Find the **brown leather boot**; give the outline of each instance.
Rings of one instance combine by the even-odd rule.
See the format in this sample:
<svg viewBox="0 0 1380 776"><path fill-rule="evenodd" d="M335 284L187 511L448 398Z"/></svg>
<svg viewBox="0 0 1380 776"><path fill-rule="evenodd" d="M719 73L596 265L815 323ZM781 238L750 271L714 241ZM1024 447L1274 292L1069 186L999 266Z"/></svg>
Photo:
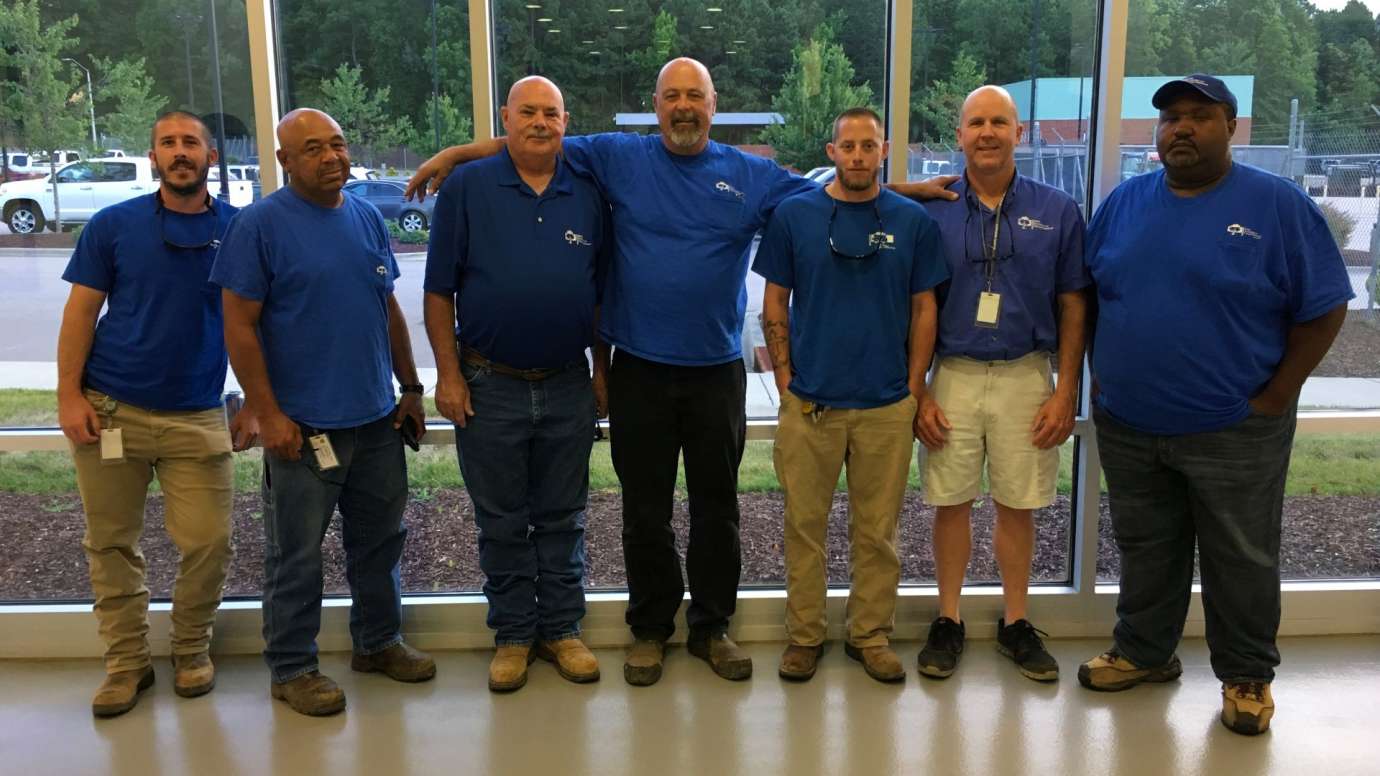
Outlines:
<svg viewBox="0 0 1380 776"><path fill-rule="evenodd" d="M687 644L688 651L693 655L707 661L716 674L723 678L736 681L750 678L752 671L752 663L749 655L723 632L700 635L692 634Z"/></svg>
<svg viewBox="0 0 1380 776"><path fill-rule="evenodd" d="M1221 718L1224 725L1234 732L1244 735L1257 735L1268 730L1275 708L1270 683L1262 681L1245 681L1243 682L1224 682L1222 688L1223 703Z"/></svg>
<svg viewBox="0 0 1380 776"><path fill-rule="evenodd" d="M808 646L795 644L789 644L784 651L781 658L778 672L781 677L789 680L804 681L813 677L817 670L818 662L823 650L823 645Z"/></svg>
<svg viewBox="0 0 1380 776"><path fill-rule="evenodd" d="M287 702L290 707L299 713L310 716L328 716L342 711L346 705L346 696L336 683L328 677L315 670L283 683L274 682L271 686L271 694L273 698Z"/></svg>
<svg viewBox="0 0 1380 776"><path fill-rule="evenodd" d="M215 668L207 652L186 655L172 655L172 661L175 673L174 690L178 696L189 698L206 694L214 688L216 679Z"/></svg>
<svg viewBox="0 0 1380 776"><path fill-rule="evenodd" d="M536 657L530 645L507 645L498 647L490 665L488 685L490 690L496 692L507 692L516 690L524 686L527 680L527 667Z"/></svg>
<svg viewBox="0 0 1380 776"><path fill-rule="evenodd" d="M646 639L637 639L630 647L625 660L624 669L625 682L635 686L648 686L654 684L661 678L665 649L665 641Z"/></svg>
<svg viewBox="0 0 1380 776"><path fill-rule="evenodd" d="M862 663L864 669L869 676L881 682L899 682L905 680L905 670L900 660L894 651L887 645L882 645L860 648L846 643L845 650L847 656Z"/></svg>
<svg viewBox="0 0 1380 776"><path fill-rule="evenodd" d="M540 641L536 647L536 656L554 664L561 676L570 681L578 683L596 682L600 677L599 665L595 656L578 637L573 637L552 641Z"/></svg>
<svg viewBox="0 0 1380 776"><path fill-rule="evenodd" d="M108 674L98 689L92 701L92 713L98 717L114 717L125 713L136 705L140 694L154 684L155 676L151 665L143 668L117 672Z"/></svg>
<svg viewBox="0 0 1380 776"><path fill-rule="evenodd" d="M366 655L352 654L351 669L358 672L381 672L398 682L421 682L433 678L437 670L433 657L401 642L379 652Z"/></svg>

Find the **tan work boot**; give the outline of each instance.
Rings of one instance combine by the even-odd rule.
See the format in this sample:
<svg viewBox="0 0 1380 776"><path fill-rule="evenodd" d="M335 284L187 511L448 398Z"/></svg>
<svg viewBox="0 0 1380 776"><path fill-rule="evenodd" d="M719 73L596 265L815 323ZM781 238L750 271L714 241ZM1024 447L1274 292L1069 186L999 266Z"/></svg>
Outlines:
<svg viewBox="0 0 1380 776"><path fill-rule="evenodd" d="M782 678L798 681L804 681L813 677L817 670L818 662L823 650L823 645L810 646L794 644L789 644L784 651L780 661L778 673Z"/></svg>
<svg viewBox="0 0 1380 776"><path fill-rule="evenodd" d="M905 670L899 658L889 645L882 645L858 648L851 644L845 644L845 652L847 656L862 663L863 667L867 674L878 681L891 683L903 681L905 677Z"/></svg>
<svg viewBox="0 0 1380 776"><path fill-rule="evenodd" d="M283 700L296 712L309 716L325 716L335 714L343 710L347 704L345 694L333 680L316 670L282 683L274 682L271 686L271 694L274 699Z"/></svg>
<svg viewBox="0 0 1380 776"><path fill-rule="evenodd" d="M570 681L578 683L596 682L600 677L600 673L597 659L577 636L553 641L540 641L536 647L536 656L554 664L561 676Z"/></svg>
<svg viewBox="0 0 1380 776"><path fill-rule="evenodd" d="M1164 665L1146 668L1137 665L1119 653L1115 648L1079 665L1078 680L1086 688L1102 691L1118 691L1127 689L1141 683L1159 683L1173 681L1182 674L1182 665L1176 654Z"/></svg>
<svg viewBox="0 0 1380 776"><path fill-rule="evenodd" d="M433 657L400 642L379 652L366 655L352 654L351 669L358 672L381 672L398 682L421 682L433 678L437 670Z"/></svg>
<svg viewBox="0 0 1380 776"><path fill-rule="evenodd" d="M688 652L708 662L715 673L723 678L735 681L749 679L752 673L752 663L749 655L723 632L698 635L693 633L687 644Z"/></svg>
<svg viewBox="0 0 1380 776"><path fill-rule="evenodd" d="M507 692L516 690L524 686L527 680L527 666L536 658L530 645L506 645L498 647L490 665L488 685L490 690L496 692Z"/></svg>
<svg viewBox="0 0 1380 776"><path fill-rule="evenodd" d="M174 688L177 695L188 698L204 695L214 689L216 678L215 668L207 652L185 655L172 655L172 661L175 673Z"/></svg>
<svg viewBox="0 0 1380 776"><path fill-rule="evenodd" d="M155 676L151 665L143 668L117 672L108 674L98 689L92 701L92 713L98 717L111 717L120 715L130 710L136 705L139 695L154 684Z"/></svg>
<svg viewBox="0 0 1380 776"><path fill-rule="evenodd" d="M1223 724L1234 732L1244 735L1256 735L1267 731L1275 709L1269 682L1256 681L1226 682L1222 686L1223 703L1221 718Z"/></svg>
<svg viewBox="0 0 1380 776"><path fill-rule="evenodd" d="M648 686L654 684L661 678L666 643L660 640L636 639L629 649L624 664L624 674L626 683L636 686Z"/></svg>

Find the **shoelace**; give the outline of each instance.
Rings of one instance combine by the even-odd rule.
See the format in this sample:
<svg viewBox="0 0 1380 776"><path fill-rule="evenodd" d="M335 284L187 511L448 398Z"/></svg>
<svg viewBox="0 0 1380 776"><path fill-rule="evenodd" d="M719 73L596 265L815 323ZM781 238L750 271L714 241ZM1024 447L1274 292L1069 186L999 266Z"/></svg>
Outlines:
<svg viewBox="0 0 1380 776"><path fill-rule="evenodd" d="M1264 682L1246 682L1233 685L1233 692L1238 699L1245 699L1252 698L1257 701L1263 703L1264 701Z"/></svg>
<svg viewBox="0 0 1380 776"><path fill-rule="evenodd" d="M1049 637L1049 634L1037 628L1027 621L1023 621L1007 626L1017 628L1018 633L1015 639L1015 651L1025 655L1032 650L1042 648L1043 646L1039 636Z"/></svg>

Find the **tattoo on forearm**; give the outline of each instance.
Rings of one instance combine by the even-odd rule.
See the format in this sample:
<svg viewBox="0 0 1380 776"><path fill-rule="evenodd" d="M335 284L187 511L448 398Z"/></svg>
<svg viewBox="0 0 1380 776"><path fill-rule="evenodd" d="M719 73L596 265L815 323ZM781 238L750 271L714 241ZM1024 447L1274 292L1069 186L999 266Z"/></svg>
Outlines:
<svg viewBox="0 0 1380 776"><path fill-rule="evenodd" d="M763 327L764 336L773 367L783 367L790 366L789 326L787 321L773 320L763 320Z"/></svg>

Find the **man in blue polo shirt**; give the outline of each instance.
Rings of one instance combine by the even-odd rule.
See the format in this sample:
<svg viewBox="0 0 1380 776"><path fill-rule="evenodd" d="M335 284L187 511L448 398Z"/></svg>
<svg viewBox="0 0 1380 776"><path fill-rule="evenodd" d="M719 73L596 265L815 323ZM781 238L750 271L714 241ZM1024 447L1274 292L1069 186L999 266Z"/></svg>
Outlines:
<svg viewBox="0 0 1380 776"><path fill-rule="evenodd" d="M455 423L458 460L479 528L478 546L497 649L489 670L489 688L497 692L523 687L532 655L554 662L562 676L577 683L599 679L598 662L578 637L584 610L584 526L596 401L585 351L594 343L599 287L606 269L608 209L593 182L574 175L558 155L568 118L560 91L548 80L535 75L515 82L501 111L508 142L502 153L463 167L448 179L438 198L427 261L425 317L438 369L437 410Z"/></svg>
<svg viewBox="0 0 1380 776"><path fill-rule="evenodd" d="M846 653L878 681L903 681L905 668L889 645L900 573L895 536L912 454L917 401L932 355L938 318L933 288L948 276L937 226L922 206L882 188L878 179L888 149L879 115L867 108L853 108L837 116L827 152L836 165L836 177L826 188L792 196L778 207L757 254L753 269L767 280L762 321L781 399L774 463L784 491L788 645L780 660L779 675L800 681L813 677L826 633L826 532L840 470L847 465L851 589L848 604Z"/></svg>
<svg viewBox="0 0 1380 776"><path fill-rule="evenodd" d="M108 674L93 699L93 714L104 717L126 713L155 678L150 659L144 560L139 548L148 486L155 475L164 494L166 529L182 556L172 595L172 646L176 693L189 698L212 690L216 675L208 654L211 630L231 555L232 446L222 403L226 366L219 293L207 280L221 239L236 209L209 197L206 182L210 165L218 159L207 126L194 114L175 111L160 116L152 127L149 160L159 174L159 190L103 209L87 224L62 278L72 284L58 339L58 404L60 425L69 440L86 518L84 543Z"/></svg>
<svg viewBox="0 0 1380 776"><path fill-rule="evenodd" d="M1276 643L1280 614L1280 539L1283 496L1301 386L1335 339L1352 294L1342 259L1321 211L1294 182L1233 161L1229 143L1236 127L1237 99L1220 79L1196 73L1164 84L1151 98L1159 113L1155 140L1164 169L1125 181L1100 206L1089 229L1088 254L1097 300L1092 367L1098 445L1122 567L1113 648L1080 666L1079 681L1094 690L1122 690L1142 682L1171 681L1183 671L1175 653L1189 607L1196 542L1212 669L1222 684L1222 723L1245 735L1266 731L1275 708L1270 685L1280 658Z"/></svg>
<svg viewBox="0 0 1380 776"><path fill-rule="evenodd" d="M397 681L423 681L435 675L434 661L402 642L399 567L406 531L401 522L408 491L400 427L409 422L419 437L424 430L421 396L405 320L392 291L398 271L382 216L374 206L341 191L349 172L348 146L337 123L321 111L300 108L287 114L278 125L279 156L291 184L243 210L230 228L210 276L223 290L228 354L247 396L243 411L258 421L265 453L264 481L265 579L263 599L265 658L272 675L271 696L310 716L343 711L346 696L332 680L318 672L316 637L319 630L323 579L321 543L334 511L339 508L352 602L350 621L354 671L380 671ZM395 411L391 371L402 385L402 401Z"/></svg>
<svg viewBox="0 0 1380 776"><path fill-rule="evenodd" d="M614 252L601 313L599 337L616 348L612 366L597 356L594 371L608 371L613 463L622 487L624 552L630 596L625 618L635 637L623 669L627 682L646 686L660 679L666 641L673 635L687 576L692 600L687 611L689 652L707 661L720 677L737 680L751 676L751 659L726 634L735 607L741 560L738 531L737 474L746 436L746 377L741 360L741 337L746 301L747 254L754 236L785 197L818 187L770 161L708 139L717 100L708 70L697 60L682 57L668 62L659 73L653 98L661 134L606 133L565 139L562 150L572 169L593 176L612 207ZM446 149L422 166L409 184L409 193L419 192L459 163L497 154L504 145L497 140ZM671 525L678 458L684 455L691 521L684 576ZM940 189L909 188L907 195Z"/></svg>
<svg viewBox="0 0 1380 776"><path fill-rule="evenodd" d="M936 364L929 388L921 393L917 433L927 449L924 470L926 500L936 507L933 548L939 592L939 612L918 659L920 673L938 679L953 674L963 649L966 629L959 610L960 595L971 552L971 509L980 492L985 468L996 513L993 547L1003 586L1004 615L998 622L998 649L1014 661L1023 675L1039 681L1055 681L1059 670L1027 616L1028 581L1034 550L1034 511L1053 503L1060 447L1072 431L1084 348L1085 288L1089 282L1083 260L1084 221L1076 203L1064 192L1018 174L1014 154L1023 132L1012 97L999 86L983 86L965 98L956 132L966 163L964 178L954 186L961 199L927 203L943 234L952 279L939 290L940 317ZM1059 384L1052 385L1050 356L1058 354Z"/></svg>

